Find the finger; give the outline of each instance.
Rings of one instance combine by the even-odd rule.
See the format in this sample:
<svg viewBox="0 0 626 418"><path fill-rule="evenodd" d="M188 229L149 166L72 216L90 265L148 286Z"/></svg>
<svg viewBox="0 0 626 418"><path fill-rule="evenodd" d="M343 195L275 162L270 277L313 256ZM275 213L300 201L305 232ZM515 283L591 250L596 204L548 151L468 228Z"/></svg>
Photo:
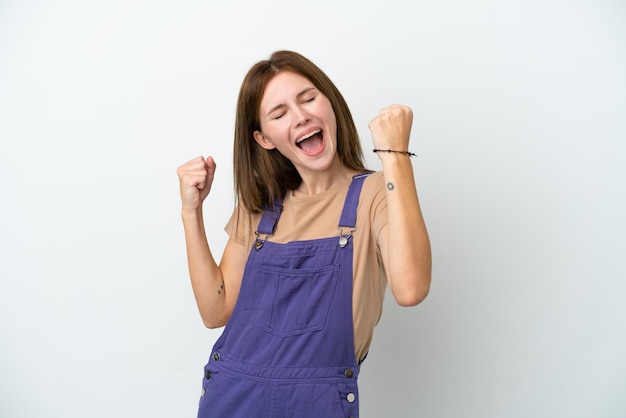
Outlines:
<svg viewBox="0 0 626 418"><path fill-rule="evenodd" d="M196 187L200 189L204 188L207 180L208 172L207 168L203 166L191 168L187 167L179 171L179 177L181 186L188 187Z"/></svg>
<svg viewBox="0 0 626 418"><path fill-rule="evenodd" d="M216 169L216 164L213 157L212 156L208 156L206 159L205 164L209 172L213 173Z"/></svg>
<svg viewBox="0 0 626 418"><path fill-rule="evenodd" d="M412 116L412 111L410 107L402 105L391 105L381 110L379 116L389 116L394 117L392 116L403 117L408 116L408 117Z"/></svg>
<svg viewBox="0 0 626 418"><path fill-rule="evenodd" d="M177 172L179 176L180 177L186 173L190 171L193 171L194 169L203 168L205 164L204 159L203 157L197 157L193 159L189 161L188 161L177 168Z"/></svg>

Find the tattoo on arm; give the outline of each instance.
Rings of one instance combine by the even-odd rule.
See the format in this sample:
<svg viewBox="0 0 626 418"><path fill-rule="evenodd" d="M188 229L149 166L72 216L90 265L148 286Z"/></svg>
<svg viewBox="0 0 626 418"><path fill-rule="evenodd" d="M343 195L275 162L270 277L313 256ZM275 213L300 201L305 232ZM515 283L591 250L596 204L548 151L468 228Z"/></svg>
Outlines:
<svg viewBox="0 0 626 418"><path fill-rule="evenodd" d="M395 185L391 182L388 182L386 186L389 191L391 191L395 189Z"/></svg>

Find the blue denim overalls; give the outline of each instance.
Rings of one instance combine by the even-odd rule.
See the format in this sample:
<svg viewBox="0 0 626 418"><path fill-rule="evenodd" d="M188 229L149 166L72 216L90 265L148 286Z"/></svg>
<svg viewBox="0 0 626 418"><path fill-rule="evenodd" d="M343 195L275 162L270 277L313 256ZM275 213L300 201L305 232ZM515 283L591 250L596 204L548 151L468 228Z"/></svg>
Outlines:
<svg viewBox="0 0 626 418"><path fill-rule="evenodd" d="M359 366L355 359L352 308L353 258L353 238L358 200L367 173L354 176L348 191L339 223L338 236L279 244L264 240L274 232L280 216L282 200L264 212L257 230L258 236L249 254L237 303L223 333L216 343L206 366L198 418L357 418L359 402L357 384Z"/></svg>

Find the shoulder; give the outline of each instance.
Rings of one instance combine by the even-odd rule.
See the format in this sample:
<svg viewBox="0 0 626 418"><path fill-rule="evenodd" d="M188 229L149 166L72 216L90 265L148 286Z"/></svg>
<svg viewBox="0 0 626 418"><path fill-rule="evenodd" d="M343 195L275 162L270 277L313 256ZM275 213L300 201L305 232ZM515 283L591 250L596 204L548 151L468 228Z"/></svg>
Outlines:
<svg viewBox="0 0 626 418"><path fill-rule="evenodd" d="M385 179L382 171L377 171L369 175L364 182L363 187L361 194L361 202L365 203L368 202L372 204L378 204L386 200Z"/></svg>
<svg viewBox="0 0 626 418"><path fill-rule="evenodd" d="M384 185L384 173L381 171L375 171L370 174L366 179L364 183L364 190L365 188L376 189L380 188L382 189Z"/></svg>
<svg viewBox="0 0 626 418"><path fill-rule="evenodd" d="M240 244L248 246L252 241L252 237L254 234L254 230L260 219L261 214L254 214L243 208L239 203L235 208L229 220L224 229L227 232L231 239Z"/></svg>
<svg viewBox="0 0 626 418"><path fill-rule="evenodd" d="M386 222L387 200L384 175L382 171L377 171L369 175L364 182L359 201L358 211L360 215L361 219L368 219L371 224L375 227L379 227Z"/></svg>

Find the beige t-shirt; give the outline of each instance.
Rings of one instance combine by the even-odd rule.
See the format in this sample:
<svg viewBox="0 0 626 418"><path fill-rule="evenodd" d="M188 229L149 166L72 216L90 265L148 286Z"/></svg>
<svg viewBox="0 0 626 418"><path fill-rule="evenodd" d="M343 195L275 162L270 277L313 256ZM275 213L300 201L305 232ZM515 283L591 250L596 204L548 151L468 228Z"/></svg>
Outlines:
<svg viewBox="0 0 626 418"><path fill-rule="evenodd" d="M388 259L387 254L381 254L381 246L386 249L387 213L386 194L382 172L374 172L364 182L357 210L357 222L356 229L352 234L354 238L353 267L353 313L355 352L356 357L360 362L367 353L372 340L374 328L380 319L387 282L384 266ZM295 197L289 192L283 203L283 210L275 232L268 240L278 243L285 243L296 240L306 240L339 236L338 223L351 178L339 182L328 190L312 196ZM240 216L235 216L237 209L224 229L235 242L250 248L256 237L255 232L262 214L253 215L241 210ZM344 234L351 232L343 230Z"/></svg>

